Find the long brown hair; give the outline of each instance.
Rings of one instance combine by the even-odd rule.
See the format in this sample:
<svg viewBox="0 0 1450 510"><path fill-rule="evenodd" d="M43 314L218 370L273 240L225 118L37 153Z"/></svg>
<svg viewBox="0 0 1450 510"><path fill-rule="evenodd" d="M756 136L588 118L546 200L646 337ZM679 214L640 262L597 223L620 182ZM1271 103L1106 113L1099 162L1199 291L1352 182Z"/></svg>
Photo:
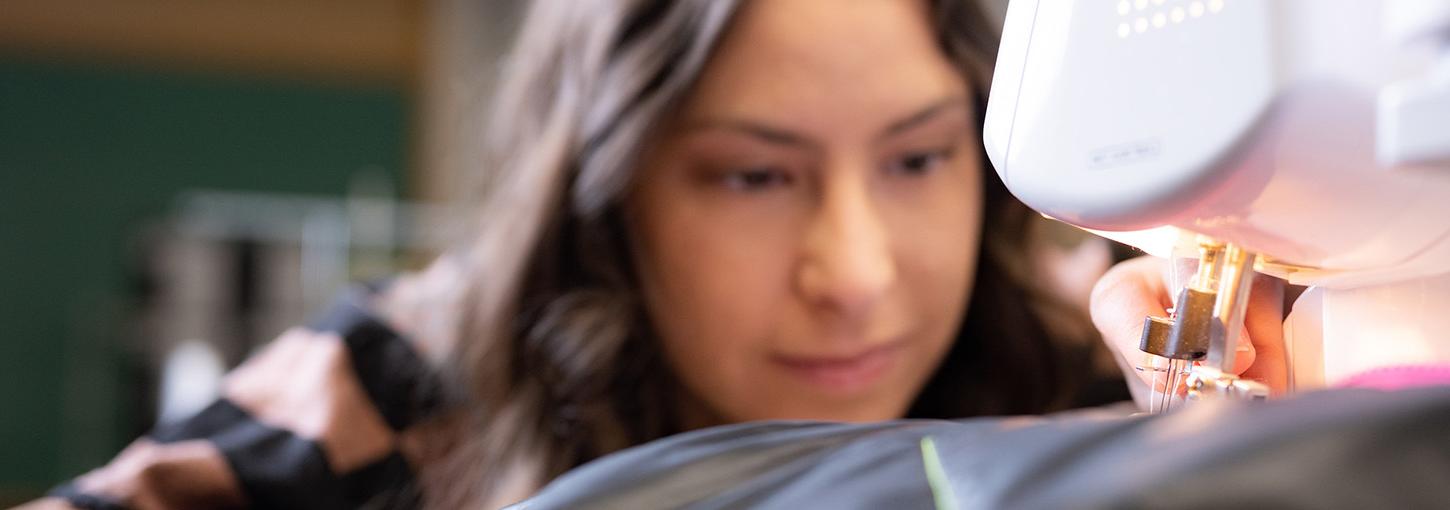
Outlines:
<svg viewBox="0 0 1450 510"><path fill-rule="evenodd" d="M528 11L494 102L481 164L488 169L477 232L454 255L463 268L465 318L445 363L455 406L464 416L453 430L448 460L424 467L424 489L431 504L451 507L501 503L519 487L533 487L599 455L681 431L673 412L673 373L664 363L640 301L617 203L628 186L636 158L657 121L686 95L740 4L737 0L620 0L603 2L535 1ZM1034 284L1027 264L1036 216L1008 193L993 172L985 171L985 232L971 302L955 345L910 410L912 417L950 418L991 414L1044 412L1065 406L1072 399L1066 352L1093 345L1083 314ZM998 38L979 7L971 0L931 0L933 23L942 50L979 89L988 84ZM976 90L979 114L986 109L984 90Z"/></svg>

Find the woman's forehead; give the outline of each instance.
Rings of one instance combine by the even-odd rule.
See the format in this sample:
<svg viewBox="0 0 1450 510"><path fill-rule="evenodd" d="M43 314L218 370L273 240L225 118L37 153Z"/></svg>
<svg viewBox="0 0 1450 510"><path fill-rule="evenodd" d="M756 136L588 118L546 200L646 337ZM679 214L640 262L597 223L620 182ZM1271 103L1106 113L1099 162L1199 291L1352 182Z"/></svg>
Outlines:
<svg viewBox="0 0 1450 510"><path fill-rule="evenodd" d="M939 47L924 3L898 0L794 0L750 2L740 11L711 58L679 115L687 122L745 118L802 131L838 128L844 123L874 129L932 103L964 94L964 79Z"/></svg>

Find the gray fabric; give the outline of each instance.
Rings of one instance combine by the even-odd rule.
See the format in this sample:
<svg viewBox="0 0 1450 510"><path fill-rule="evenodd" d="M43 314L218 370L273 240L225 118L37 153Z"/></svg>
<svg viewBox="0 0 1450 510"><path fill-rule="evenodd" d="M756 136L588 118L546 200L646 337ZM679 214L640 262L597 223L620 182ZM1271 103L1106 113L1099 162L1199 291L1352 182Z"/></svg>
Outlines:
<svg viewBox="0 0 1450 510"><path fill-rule="evenodd" d="M863 425L784 422L755 423L715 428L671 437L607 456L562 476L517 508L934 508L934 501L923 464L922 437L932 438L958 508L1450 508L1450 387L1393 392L1342 390L1319 392L1268 403L1197 407L1171 415L1126 417L1120 413L1084 412L1038 418L986 418L955 421L901 421Z"/></svg>

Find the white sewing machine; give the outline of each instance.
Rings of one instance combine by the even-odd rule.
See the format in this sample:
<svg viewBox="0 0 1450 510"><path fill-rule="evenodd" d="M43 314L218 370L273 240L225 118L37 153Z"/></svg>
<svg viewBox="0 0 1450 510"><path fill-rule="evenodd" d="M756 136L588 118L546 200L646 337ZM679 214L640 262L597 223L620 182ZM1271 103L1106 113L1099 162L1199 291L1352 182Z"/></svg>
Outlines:
<svg viewBox="0 0 1450 510"><path fill-rule="evenodd" d="M1147 321L1144 349L1193 367L1188 386L1202 392L1262 395L1262 386L1229 376L1250 278L1255 270L1313 287L1298 300L1286 325L1292 389L1331 386L1356 373L1382 366L1450 362L1450 0L1013 0L1009 6L984 129L985 147L1001 178L1017 197L1044 214L1163 256L1194 256L1206 261L1175 303L1176 316Z"/></svg>

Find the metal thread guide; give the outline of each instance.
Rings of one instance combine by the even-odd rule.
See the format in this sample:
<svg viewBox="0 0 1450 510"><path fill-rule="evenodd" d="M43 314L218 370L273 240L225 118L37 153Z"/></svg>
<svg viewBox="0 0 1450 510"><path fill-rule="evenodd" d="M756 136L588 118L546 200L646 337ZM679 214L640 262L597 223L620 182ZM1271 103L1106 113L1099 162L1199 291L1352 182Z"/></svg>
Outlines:
<svg viewBox="0 0 1450 510"><path fill-rule="evenodd" d="M1153 385L1149 405L1150 413L1170 412L1183 401L1228 398L1262 399L1268 395L1267 387L1260 383L1240 379L1234 373L1234 358L1254 274L1252 270L1255 256L1236 245L1220 243L1200 236L1198 244L1198 264L1194 275L1180 290L1168 317L1148 316L1145 321L1139 348L1149 355L1137 370L1153 372ZM1177 260L1173 260L1173 283L1175 287L1180 286L1177 275Z"/></svg>

